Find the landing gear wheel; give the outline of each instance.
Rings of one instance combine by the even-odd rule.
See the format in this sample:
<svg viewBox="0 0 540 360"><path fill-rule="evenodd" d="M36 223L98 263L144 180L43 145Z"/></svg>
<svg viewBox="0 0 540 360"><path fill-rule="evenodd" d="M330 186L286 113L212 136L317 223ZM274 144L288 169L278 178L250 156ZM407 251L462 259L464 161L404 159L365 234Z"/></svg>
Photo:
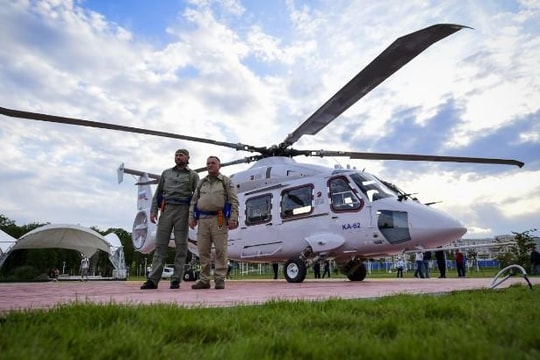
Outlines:
<svg viewBox="0 0 540 360"><path fill-rule="evenodd" d="M341 272L347 276L350 281L361 281L365 279L367 272L365 266L362 261L358 260L352 260L344 264L339 267Z"/></svg>
<svg viewBox="0 0 540 360"><path fill-rule="evenodd" d="M291 283L299 283L303 282L306 276L307 272L306 266L304 262L300 258L296 257L288 260L285 264L284 269L284 275L287 281Z"/></svg>
<svg viewBox="0 0 540 360"><path fill-rule="evenodd" d="M196 272L193 270L188 270L186 272L185 270L183 277L185 282L186 281L196 281L198 277Z"/></svg>

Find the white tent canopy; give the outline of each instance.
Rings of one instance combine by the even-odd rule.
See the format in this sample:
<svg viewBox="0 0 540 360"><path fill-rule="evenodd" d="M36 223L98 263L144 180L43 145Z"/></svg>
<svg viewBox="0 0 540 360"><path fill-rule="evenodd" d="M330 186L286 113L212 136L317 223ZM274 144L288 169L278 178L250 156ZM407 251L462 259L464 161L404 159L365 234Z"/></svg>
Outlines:
<svg viewBox="0 0 540 360"><path fill-rule="evenodd" d="M102 250L111 255L111 246L105 237L95 231L81 226L68 224L50 224L35 229L22 236L10 250L44 248L62 248L75 250L89 258L95 254L98 250Z"/></svg>
<svg viewBox="0 0 540 360"><path fill-rule="evenodd" d="M0 232L0 267L2 266L11 251L22 249L51 248L61 248L75 250L85 257L90 258L99 250L106 252L115 269L113 272L113 278L125 279L127 275L123 247L120 240L116 234L112 233L103 236L94 230L77 225L65 224L50 224L35 229L20 237L18 240L1 231Z"/></svg>
<svg viewBox="0 0 540 360"><path fill-rule="evenodd" d="M111 247L111 251L113 252L117 249L123 246L118 236L114 233L109 233L104 236L107 241L110 245Z"/></svg>
<svg viewBox="0 0 540 360"><path fill-rule="evenodd" d="M0 256L2 253L6 253L17 240L13 237L1 230L0 231Z"/></svg>

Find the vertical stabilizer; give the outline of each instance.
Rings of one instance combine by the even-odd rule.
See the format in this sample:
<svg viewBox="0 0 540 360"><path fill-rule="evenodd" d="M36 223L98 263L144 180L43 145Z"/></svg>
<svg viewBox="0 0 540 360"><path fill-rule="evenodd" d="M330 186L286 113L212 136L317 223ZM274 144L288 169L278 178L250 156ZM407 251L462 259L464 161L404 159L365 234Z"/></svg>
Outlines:
<svg viewBox="0 0 540 360"><path fill-rule="evenodd" d="M152 190L150 186L151 182L147 174L143 173L139 178L137 183L138 187L137 209L139 210L146 209L150 209L152 201Z"/></svg>
<svg viewBox="0 0 540 360"><path fill-rule="evenodd" d="M117 170L117 176L118 184L122 183L123 179L124 171L124 163L121 163Z"/></svg>

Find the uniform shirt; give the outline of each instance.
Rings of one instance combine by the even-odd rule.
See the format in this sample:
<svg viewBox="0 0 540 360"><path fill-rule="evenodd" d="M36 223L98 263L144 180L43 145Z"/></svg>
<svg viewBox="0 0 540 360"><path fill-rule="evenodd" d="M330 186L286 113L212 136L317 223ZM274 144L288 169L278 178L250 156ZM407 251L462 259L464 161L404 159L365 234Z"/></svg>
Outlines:
<svg viewBox="0 0 540 360"><path fill-rule="evenodd" d="M181 169L174 167L166 170L162 173L152 201L152 204L150 213L157 214L158 208L162 205L158 203L158 197L162 197L165 201L166 204L189 204L190 200L199 180L198 174L189 168Z"/></svg>
<svg viewBox="0 0 540 360"><path fill-rule="evenodd" d="M444 261L445 259L445 255L444 251L440 250L442 251L436 251L435 253L435 257L436 257L438 261Z"/></svg>
<svg viewBox="0 0 540 360"><path fill-rule="evenodd" d="M237 220L238 216L238 200L236 190L234 185L229 178L219 173L217 177L213 177L207 176L201 180L200 184L191 201L189 219L193 219L194 206L197 205L198 209L202 211L215 211L222 210L226 202L231 203L231 212L230 219Z"/></svg>

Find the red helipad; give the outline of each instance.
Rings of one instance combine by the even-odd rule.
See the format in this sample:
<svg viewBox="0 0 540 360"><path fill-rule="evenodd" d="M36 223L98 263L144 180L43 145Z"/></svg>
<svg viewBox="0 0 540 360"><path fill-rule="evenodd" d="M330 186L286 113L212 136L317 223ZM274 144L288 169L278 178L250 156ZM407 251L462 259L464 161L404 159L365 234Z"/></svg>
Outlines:
<svg viewBox="0 0 540 360"><path fill-rule="evenodd" d="M437 293L484 288L491 288L492 278L454 278L440 279L436 278L424 279L407 278L401 279L368 279L361 282L352 282L342 279L307 280L299 284L288 283L284 280L231 280L227 281L225 290L191 290L192 282L183 282L178 290L170 290L168 282L162 281L158 290L140 290L141 282L127 281L52 282L36 283L0 283L0 313L19 310L52 308L57 305L78 302L126 304L130 305L145 304L170 303L186 307L207 307L261 304L273 300L312 300L374 298L398 294ZM512 284L528 285L523 277L512 277L500 284L497 289L508 287ZM532 284L540 284L540 278L529 278Z"/></svg>

